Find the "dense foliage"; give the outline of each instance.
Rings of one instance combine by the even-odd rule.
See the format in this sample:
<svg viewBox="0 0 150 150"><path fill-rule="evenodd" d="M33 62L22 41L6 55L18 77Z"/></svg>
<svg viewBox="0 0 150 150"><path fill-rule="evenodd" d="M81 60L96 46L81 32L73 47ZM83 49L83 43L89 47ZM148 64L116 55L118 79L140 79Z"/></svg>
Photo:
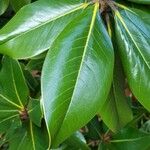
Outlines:
<svg viewBox="0 0 150 150"><path fill-rule="evenodd" d="M44 150L48 149L67 150L86 150L90 149L107 150L150 150L150 53L150 0L44 0L0 0L0 104L0 149L5 150Z"/></svg>

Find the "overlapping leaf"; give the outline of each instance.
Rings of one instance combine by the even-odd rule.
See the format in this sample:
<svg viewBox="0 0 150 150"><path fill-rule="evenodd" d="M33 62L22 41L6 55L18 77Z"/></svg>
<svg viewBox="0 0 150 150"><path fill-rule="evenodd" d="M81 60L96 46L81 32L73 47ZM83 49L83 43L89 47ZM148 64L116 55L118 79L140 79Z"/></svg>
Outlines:
<svg viewBox="0 0 150 150"><path fill-rule="evenodd" d="M48 146L48 136L46 130L46 128L40 128L36 126L30 121L29 123L21 128L18 128L7 137L9 141L9 149L12 150L20 150L24 149L29 150L46 150Z"/></svg>
<svg viewBox="0 0 150 150"><path fill-rule="evenodd" d="M41 126L41 121L42 115L40 107L40 102L37 100L30 99L29 104L28 103L29 92L23 74L21 67L17 60L12 60L14 59L8 57L4 57L2 61L2 68L0 72L0 133L7 133L9 135L9 132L13 132L13 135L11 135L11 138L9 137L9 149L13 150L17 149L20 150L26 147L30 150L41 150L41 149L45 150L48 146L48 138L46 130L38 127L36 126ZM28 123L26 124L28 125L24 124L23 120L24 120ZM12 127L15 123L15 127L15 128ZM18 123L19 121L19 125L16 125L17 122Z"/></svg>
<svg viewBox="0 0 150 150"><path fill-rule="evenodd" d="M11 5L16 12L21 8L26 5L30 3L32 1L30 0L18 0L20 1L16 0L10 0Z"/></svg>
<svg viewBox="0 0 150 150"><path fill-rule="evenodd" d="M0 0L0 15L2 15L6 10L9 4L9 0Z"/></svg>
<svg viewBox="0 0 150 150"><path fill-rule="evenodd" d="M132 111L131 110L129 106L127 96L126 98L124 91L125 93L125 77L124 77L120 62L116 57L116 60L114 72L114 76L111 90L107 99L107 100L100 111L99 110L100 115L105 123L111 130L115 132L122 128L124 126L133 119Z"/></svg>
<svg viewBox="0 0 150 150"><path fill-rule="evenodd" d="M123 9L119 10L121 11L116 11L115 21L116 23L116 32L117 40L120 52L120 54L123 64L126 75L131 89L133 93L143 106L149 110L150 110L150 102L149 98L150 90L150 49L149 51L150 43L150 19L149 21L150 14L149 12L136 9L137 8L131 8L125 9L127 8Z"/></svg>
<svg viewBox="0 0 150 150"><path fill-rule="evenodd" d="M69 149L74 150L82 150L80 149L85 150L89 150L89 148L87 144L86 145L86 141L84 137L81 133L77 131L78 132L76 132L69 137L64 143L62 146L62 149L65 150L71 150Z"/></svg>
<svg viewBox="0 0 150 150"><path fill-rule="evenodd" d="M21 111L23 109L25 104L26 106L28 94L28 89L21 69L20 66L17 61L10 59L12 58L6 57L5 57L2 62L2 68L0 72L0 131L3 132L8 129L8 128L10 125L12 120L17 117L18 119L19 117L19 111Z"/></svg>
<svg viewBox="0 0 150 150"><path fill-rule="evenodd" d="M150 147L150 142L149 144L150 138L150 134L145 133L133 128L126 128L122 130L118 133L111 138L114 138L110 141L111 145L110 146L112 150L125 150L129 149L136 150L148 150Z"/></svg>
<svg viewBox="0 0 150 150"><path fill-rule="evenodd" d="M102 21L98 15L98 4L96 3L95 5L87 8L82 13L77 15L67 26L50 48L50 50L47 55L43 68L42 77L42 102L46 123L47 121L48 128L51 134L52 140L53 145L58 145L75 131L87 123L97 112L99 108L103 105L109 90L112 78L113 62L113 50L112 45L104 26Z"/></svg>
<svg viewBox="0 0 150 150"><path fill-rule="evenodd" d="M40 101L35 99L31 99L29 102L28 107L28 113L30 118L33 123L40 127L41 126L41 122L43 115L42 117L42 113L40 107Z"/></svg>
<svg viewBox="0 0 150 150"><path fill-rule="evenodd" d="M145 133L133 128L125 128L123 129L119 132L111 137L112 139L108 142L110 143L101 143L99 146L99 150L107 150L105 149L114 150L142 150L140 149L144 150L148 150L150 148L150 144L149 142L150 138L150 134Z"/></svg>
<svg viewBox="0 0 150 150"><path fill-rule="evenodd" d="M62 31L66 28L67 24L76 17L76 15L82 12L83 8L84 8L88 5L86 3L82 3L82 0L63 0L59 1L53 0L47 1L49 0L41 0L43 1L38 1L25 7L18 12L13 18L4 28L0 30L0 53L6 54L13 57L18 58L25 58L34 56L39 54L48 49L57 38Z"/></svg>

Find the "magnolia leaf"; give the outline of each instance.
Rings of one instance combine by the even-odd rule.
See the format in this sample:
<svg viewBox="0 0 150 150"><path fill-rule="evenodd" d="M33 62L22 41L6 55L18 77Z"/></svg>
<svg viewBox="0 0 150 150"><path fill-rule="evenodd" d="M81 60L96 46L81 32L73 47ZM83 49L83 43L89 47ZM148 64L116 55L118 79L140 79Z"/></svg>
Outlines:
<svg viewBox="0 0 150 150"><path fill-rule="evenodd" d="M10 3L13 9L17 12L19 9L28 4L32 1L30 0L18 0L20 1L16 0L10 0Z"/></svg>
<svg viewBox="0 0 150 150"><path fill-rule="evenodd" d="M45 128L40 128L36 126L30 121L31 122L26 125L22 126L21 128L17 128L13 133L14 134L8 135L9 145L9 150L20 150L24 149L29 150L46 150L48 147L48 136Z"/></svg>
<svg viewBox="0 0 150 150"><path fill-rule="evenodd" d="M101 136L100 132L101 134L102 131L102 124L100 122L98 117L96 115L93 119L92 117L92 121L91 119L90 122L85 126L88 128L88 132L84 133L86 137L91 139L94 140L99 140L99 139Z"/></svg>
<svg viewBox="0 0 150 150"><path fill-rule="evenodd" d="M59 1L53 0L41 0L43 1L38 1L28 5L22 8L0 31L0 53L6 54L12 57L17 58L26 58L34 56L39 54L45 51L50 48L53 43L57 38L66 28L69 23L78 15L83 11L86 6L88 6L88 3L82 3L82 0L63 0ZM72 28L71 25L70 28Z"/></svg>
<svg viewBox="0 0 150 150"><path fill-rule="evenodd" d="M32 76L34 75L30 74L32 73L28 71L25 66L22 65L24 69L23 72L24 70L24 74L26 81L26 82L31 92L31 94L30 95L35 97L35 95L39 90L39 84L38 79L37 81L35 77Z"/></svg>
<svg viewBox="0 0 150 150"><path fill-rule="evenodd" d="M79 132L76 132L70 136L64 143L67 145L65 149L63 150L68 150L66 149L70 150L68 149L75 150L82 150L80 149L85 150L89 150L89 148L86 143L86 141L83 135Z"/></svg>
<svg viewBox="0 0 150 150"><path fill-rule="evenodd" d="M142 4L150 4L150 0L128 0L128 1L137 3Z"/></svg>
<svg viewBox="0 0 150 150"><path fill-rule="evenodd" d="M29 101L28 108L28 112L30 120L35 124L40 127L41 126L42 114L40 105L40 101L36 99L32 99Z"/></svg>
<svg viewBox="0 0 150 150"><path fill-rule="evenodd" d="M110 147L110 150L129 150L127 149L136 150L148 150L150 147L150 134L145 133L133 128L126 128L120 131L120 132L113 136L112 135L112 140L109 142L111 143L109 147Z"/></svg>
<svg viewBox="0 0 150 150"><path fill-rule="evenodd" d="M98 110L104 103L110 88L111 83L112 79L114 58L112 45L109 37L101 19L98 14L99 14L99 6L97 3L93 6L89 7L83 11L71 21L50 48L44 63L42 74L41 84L42 88L42 103L44 112L44 116L49 130L51 134L52 142L53 146L57 146L67 138L78 129L85 125L89 121L94 117Z"/></svg>
<svg viewBox="0 0 150 150"><path fill-rule="evenodd" d="M146 109L150 111L150 102L149 98L150 90L150 49L149 51L150 43L150 13L145 11L139 10L135 8L125 8L115 12L116 32L117 43L119 47L120 55L123 64L124 70L128 80L129 85L133 93L137 99Z"/></svg>
<svg viewBox="0 0 150 150"><path fill-rule="evenodd" d="M5 12L9 5L9 0L0 0L0 15L1 15Z"/></svg>
<svg viewBox="0 0 150 150"><path fill-rule="evenodd" d="M0 131L2 130L3 132L8 129L8 127L11 123L13 119L18 118L19 118L19 112L23 110L24 109L24 105L27 103L27 99L29 92L20 66L18 62L8 57L4 57L2 61L2 68L0 72Z"/></svg>
<svg viewBox="0 0 150 150"><path fill-rule="evenodd" d="M41 70L43 65L44 59L45 58L41 59L31 59L26 66L26 69L30 71L35 70Z"/></svg>
<svg viewBox="0 0 150 150"><path fill-rule="evenodd" d="M3 149L4 148L5 150L4 145L5 143L7 148L6 149L8 148L8 136L12 135L12 137L15 129L16 131L16 129L21 127L22 125L22 123L20 119L16 118L14 119L13 119L12 123L9 124L9 127L6 123L6 127L7 125L8 127L6 132L1 132L0 145L0 149Z"/></svg>
<svg viewBox="0 0 150 150"><path fill-rule="evenodd" d="M122 66L120 65L121 61L116 59L115 67L114 72L114 77L111 90L107 99L105 102L104 106L102 108L99 112L101 117L105 123L111 130L115 132L122 128L123 127L133 119L132 111L129 106L127 97L125 95L125 78L122 70Z"/></svg>
<svg viewBox="0 0 150 150"><path fill-rule="evenodd" d="M48 137L46 129L36 127L33 123L37 124L39 126L41 125L41 121L42 115L40 107L40 102L36 100L30 99L29 100L29 104L28 101L29 93L21 67L18 61L15 60L8 57L4 57L2 61L2 68L0 72L0 132L6 132L6 137L8 134L9 138L9 149L12 150L16 149L20 150L24 148L24 147L30 150L34 150L41 149L45 150L48 146ZM17 121L21 122L19 127L15 124L19 122ZM28 103L28 108L27 106Z"/></svg>

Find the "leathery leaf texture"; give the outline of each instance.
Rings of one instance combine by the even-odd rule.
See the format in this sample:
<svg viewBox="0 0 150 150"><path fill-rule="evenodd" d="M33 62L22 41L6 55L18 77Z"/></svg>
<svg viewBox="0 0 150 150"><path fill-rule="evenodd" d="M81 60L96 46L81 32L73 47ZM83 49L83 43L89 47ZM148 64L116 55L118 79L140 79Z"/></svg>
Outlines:
<svg viewBox="0 0 150 150"><path fill-rule="evenodd" d="M129 9L123 8L125 9L119 9L121 10L115 12L116 32L116 37L119 48L120 54L124 68L128 81L130 87L133 93L142 105L149 110L150 110L150 103L149 99L150 91L150 49L149 51L150 43L150 27L149 12L140 10L135 8L127 8Z"/></svg>
<svg viewBox="0 0 150 150"><path fill-rule="evenodd" d="M46 127L45 126L41 127L43 128L37 127L41 125L41 119L40 102L38 101L32 100L31 99L29 104L28 105L29 97L29 91L27 86L25 80L22 70L22 69L18 61L6 56L2 59L2 67L0 71L0 133L5 133L6 139L3 140L9 140L9 149L12 150L18 149L19 150L23 149L26 145L27 150L35 150L39 149L44 150L48 147L48 136L46 131ZM25 115L27 112L27 116ZM25 107L28 106L28 108Z"/></svg>
<svg viewBox="0 0 150 150"><path fill-rule="evenodd" d="M148 118L145 108L150 111L150 103L149 99L150 91L150 19L149 0L125 0L122 5L112 1L105 1L108 6L108 10L102 5L104 1L94 0L39 0L23 7L21 6L30 3L30 0L21 0L26 3L19 3L15 0L3 0L3 6L0 6L0 14L4 13L8 6L9 2L13 2L16 14L0 31L0 53L4 55L1 66L0 75L0 133L5 133L12 126L15 121L19 122L19 126L12 131L12 135L8 136L10 150L25 148L31 150L35 150L51 148L67 145L72 147L72 143L78 145L84 149L88 149L87 143L81 140L75 132L84 126L98 113L100 114L102 121L97 120L97 124L105 123L109 129L119 135L115 137L112 132L97 131L98 140L102 140L99 145L110 145L112 150L117 148L121 149L123 144L124 149L129 149L129 146L136 149L143 148L147 149L149 145L144 143L146 138L150 138L148 134L132 134L135 131L131 129L127 130L130 136L126 136L126 130L122 130L123 134L116 131L121 129L125 126L133 119L133 115L142 115L137 110L144 111L145 119L138 119L143 122ZM25 67L26 77L28 72L32 79L38 78L36 83L40 85L39 79L41 76L41 91L35 94L37 99L30 98L30 93L26 84L29 80L29 75L26 81L22 71ZM28 71L36 70L41 70L42 67L42 75L34 78ZM124 94L127 82L131 91L129 98ZM114 69L114 50L120 53L115 56L116 60ZM43 124L43 116L46 122L47 130ZM110 15L113 21L110 24L109 20ZM25 59L19 63L16 59ZM138 101L143 105L142 110ZM115 40L112 45L111 38ZM111 30L113 26L110 25L114 25L115 29ZM130 104L132 106L133 114L132 113ZM24 117L27 122L24 124ZM121 62L118 61L120 56ZM94 130L98 130L97 126ZM23 67L20 67L21 62ZM131 102L129 105L128 100ZM31 84L28 83L31 88Z"/></svg>
<svg viewBox="0 0 150 150"><path fill-rule="evenodd" d="M84 9L87 5L87 3L82 3L82 1L80 0L63 0L59 1L53 0L41 0L43 1L38 1L24 7L8 22L5 27L0 30L0 53L2 53L10 56L14 58L18 58L22 59L34 56L39 54L45 51L50 48L52 44L59 35L64 29L67 25L77 14L77 12L80 12L83 7Z"/></svg>
<svg viewBox="0 0 150 150"><path fill-rule="evenodd" d="M47 125L50 132L53 146L56 146L66 139L68 137L76 130L80 128L86 124L97 112L99 108L103 105L109 91L111 83L113 71L113 66L114 58L112 45L109 37L103 24L103 22L98 14L99 12L99 4L97 3L92 6L90 6L83 11L77 12L76 18L72 18L63 31L57 38L51 46L44 63L41 82L42 86L42 103L44 111L44 114Z"/></svg>

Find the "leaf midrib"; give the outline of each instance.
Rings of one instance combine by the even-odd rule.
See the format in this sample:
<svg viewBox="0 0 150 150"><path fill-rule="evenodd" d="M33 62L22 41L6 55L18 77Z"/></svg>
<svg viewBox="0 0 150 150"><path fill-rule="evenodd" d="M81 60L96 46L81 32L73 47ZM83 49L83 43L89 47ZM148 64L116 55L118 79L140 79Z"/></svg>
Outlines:
<svg viewBox="0 0 150 150"><path fill-rule="evenodd" d="M24 142L25 137L26 139L27 133L26 131L22 139L21 140L21 141L17 149L18 150L20 150L23 142Z"/></svg>
<svg viewBox="0 0 150 150"><path fill-rule="evenodd" d="M1 120L0 123L0 124L11 119L19 116L19 114L15 114L15 115L7 117L7 118Z"/></svg>
<svg viewBox="0 0 150 150"><path fill-rule="evenodd" d="M145 57L142 53L140 49L136 43L136 42L133 37L130 33L130 32L127 27L126 23L124 22L122 17L120 13L118 12L120 11L116 11L115 13L118 18L124 27L132 41L133 41L134 44L141 56L149 70L150 70L150 68L149 64L145 58Z"/></svg>
<svg viewBox="0 0 150 150"><path fill-rule="evenodd" d="M125 142L131 142L138 141L145 138L150 137L150 136L143 136L145 137L133 138L127 139L113 140L109 141L112 143Z"/></svg>
<svg viewBox="0 0 150 150"><path fill-rule="evenodd" d="M19 105L15 103L11 100L4 96L5 95L0 94L0 97L7 101L7 102L13 106L17 107L17 108L21 109L23 108Z"/></svg>
<svg viewBox="0 0 150 150"><path fill-rule="evenodd" d="M58 16L53 18L49 20L34 27L29 30L26 31L21 33L22 34L17 34L11 37L10 35L11 38L9 40L9 36L7 41L7 37L5 42L5 39L4 42L3 41L0 45L2 45L13 39L15 39L28 33L32 31L45 25L51 22L56 21L56 20L68 15L79 10L83 8L85 8L91 3L82 3L78 5L72 10L63 14L59 15Z"/></svg>
<svg viewBox="0 0 150 150"><path fill-rule="evenodd" d="M68 113L70 106L71 108L72 101L74 97L75 92L77 88L78 83L80 76L80 75L84 61L85 56L87 51L88 45L90 40L94 25L96 18L97 11L99 7L99 3L95 3L95 8L94 8L91 22L90 27L87 38L83 53L81 62L80 67L78 73L78 74L74 88L74 90L71 98L70 103L67 110L65 114L64 121ZM57 140L57 135L58 135L60 130L61 130L61 126L60 128L57 133L58 133L56 136L55 140L56 138ZM64 122L63 120L62 125Z"/></svg>
<svg viewBox="0 0 150 150"><path fill-rule="evenodd" d="M32 143L33 144L32 147L33 145L33 150L36 150L35 146L35 142L33 130L33 125L31 121L30 122L30 131Z"/></svg>
<svg viewBox="0 0 150 150"><path fill-rule="evenodd" d="M14 90L19 103L22 108L24 107L20 98L16 85L15 77L14 76L14 70L11 62L10 61L11 72L13 84Z"/></svg>

